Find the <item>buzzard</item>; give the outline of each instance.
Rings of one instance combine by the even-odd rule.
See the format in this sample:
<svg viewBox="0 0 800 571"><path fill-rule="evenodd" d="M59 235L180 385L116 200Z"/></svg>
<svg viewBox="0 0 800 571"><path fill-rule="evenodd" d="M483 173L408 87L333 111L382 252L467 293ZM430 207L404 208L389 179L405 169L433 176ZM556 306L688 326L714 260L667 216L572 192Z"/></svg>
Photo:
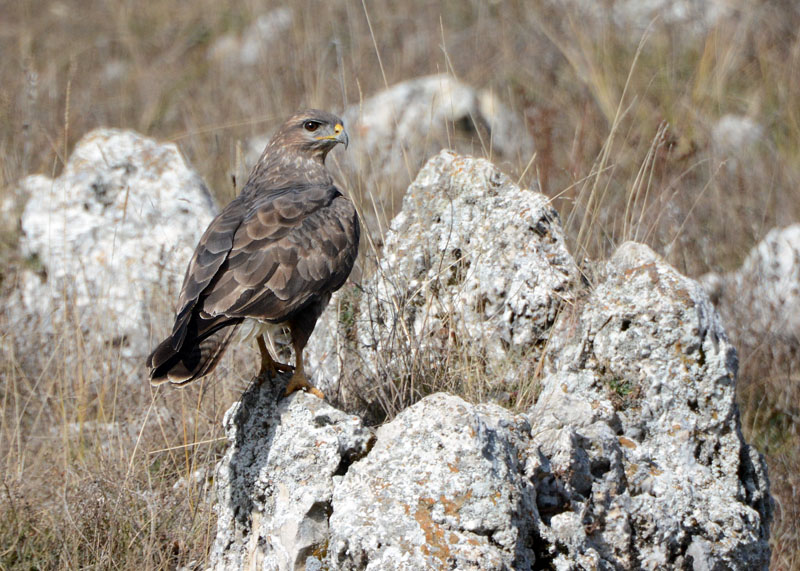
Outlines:
<svg viewBox="0 0 800 571"><path fill-rule="evenodd" d="M177 314L171 334L157 346L147 360L151 384L169 383L183 385L208 374L214 369L238 328L245 322L253 326L261 356L259 376L292 370L291 366L277 362L270 354L262 334L271 327L288 326L295 355L294 371L286 390L287 395L299 389L306 389L322 398L322 393L310 384L304 372L303 351L319 317L335 291L344 284L356 261L360 230L354 206L336 187L324 163L327 154L339 143L348 144L348 137L341 119L327 112L312 109L296 113L286 120L266 147L242 191L210 224L201 238L188 266L180 295Z"/></svg>

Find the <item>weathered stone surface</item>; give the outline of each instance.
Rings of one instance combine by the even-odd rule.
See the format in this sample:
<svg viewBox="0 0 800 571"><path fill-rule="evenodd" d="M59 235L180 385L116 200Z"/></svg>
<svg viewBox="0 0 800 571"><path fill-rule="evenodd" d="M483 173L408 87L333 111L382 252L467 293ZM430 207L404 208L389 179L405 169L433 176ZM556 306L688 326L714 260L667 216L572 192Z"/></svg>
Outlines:
<svg viewBox="0 0 800 571"><path fill-rule="evenodd" d="M472 405L455 396L436 394L424 399L378 430L376 444L368 456L352 466L334 490L329 561L332 569L528 569L533 561L529 534L535 520L535 492L523 476L520 459L530 427L524 420L495 405Z"/></svg>
<svg viewBox="0 0 800 571"><path fill-rule="evenodd" d="M335 409L313 395L298 393L279 401L289 376L277 383L266 382L250 388L226 414L224 422L229 448L218 466L216 479L218 520L217 535L211 554L211 567L217 569L303 570L308 557L325 554L328 542L328 521L336 476L341 475L354 460L366 453L372 436L359 419Z"/></svg>
<svg viewBox="0 0 800 571"><path fill-rule="evenodd" d="M710 301L697 283L677 273L644 245L625 243L608 264L608 276L573 314L563 316L550 340L551 372L544 380L542 393L530 413L534 434L528 469L536 487L542 523L538 533L549 543L548 550L555 568L647 568L741 569L766 568L769 560L768 532L771 510L764 460L742 440L734 397L737 359Z"/></svg>
<svg viewBox="0 0 800 571"><path fill-rule="evenodd" d="M739 346L751 350L757 347L770 350L777 356L795 358L800 348L800 223L783 228L771 230L760 243L755 246L738 270L727 274L710 274L703 276L702 281L715 303Z"/></svg>
<svg viewBox="0 0 800 571"><path fill-rule="evenodd" d="M357 320L361 354L373 354L365 359L365 367L374 362L373 375L379 375L381 367L392 367L392 355L408 355L406 348L414 347L420 354L435 353L453 344L469 345L476 355L482 355L488 368L500 375L510 352L527 353L534 360L563 304L571 301L579 273L567 249L559 218L546 197L531 190L521 189L489 162L443 151L428 162L406 193L403 209L392 222L378 270L366 284Z"/></svg>
<svg viewBox="0 0 800 571"><path fill-rule="evenodd" d="M150 319L156 307L165 313L164 295L172 295L179 289L186 265L196 243L215 212L215 206L200 176L185 163L175 144L163 144L129 131L101 129L89 133L77 144L61 175L53 180L40 175L24 178L20 188L30 196L22 214L20 248L39 270L23 272L12 319L19 327L43 327L42 331L58 334L82 332L87 352L118 346L122 365L135 369L149 349ZM108 359L117 366L117 354Z"/></svg>
<svg viewBox="0 0 800 571"><path fill-rule="evenodd" d="M584 292L553 213L542 196L518 188L486 162L442 152L426 166L406 196L403 212L395 218L378 272L359 289L343 291L322 327L335 332L316 354L322 371L345 379L356 370L376 385L373 371L396 356L410 357L391 337L401 325L434 355L459 338L492 361L526 346L545 372L536 405L519 416L492 404L474 405L442 392L422 399L379 428L370 451L361 425L344 414L321 429L314 420L323 406L327 418L334 419L334 410L305 394L274 404L274 395L252 390L227 417L231 447L219 470L220 524L213 560L216 567L294 568L385 571L399 569L766 569L769 562L768 534L772 508L764 459L743 441L734 395L738 359L705 292L643 245L627 242L596 273L596 284ZM547 338L546 353L536 352L538 339ZM325 431L344 426L335 438Z"/></svg>

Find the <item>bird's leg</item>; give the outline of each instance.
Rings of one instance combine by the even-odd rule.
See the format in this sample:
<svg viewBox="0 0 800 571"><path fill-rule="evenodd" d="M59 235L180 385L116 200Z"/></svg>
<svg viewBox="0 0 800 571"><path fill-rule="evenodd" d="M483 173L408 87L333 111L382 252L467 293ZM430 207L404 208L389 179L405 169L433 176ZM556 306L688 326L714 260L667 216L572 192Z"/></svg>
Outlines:
<svg viewBox="0 0 800 571"><path fill-rule="evenodd" d="M294 369L292 366L275 361L272 357L268 349L263 335L259 335L257 338L257 342L261 356L261 363L258 377L263 379L266 374L270 378L274 378L281 372L288 372Z"/></svg>
<svg viewBox="0 0 800 571"><path fill-rule="evenodd" d="M324 400L324 395L321 391L310 384L305 374L303 364L303 351L305 343L296 338L293 333L293 342L296 358L294 373L290 379L283 396L287 396L296 391L301 389L309 392Z"/></svg>

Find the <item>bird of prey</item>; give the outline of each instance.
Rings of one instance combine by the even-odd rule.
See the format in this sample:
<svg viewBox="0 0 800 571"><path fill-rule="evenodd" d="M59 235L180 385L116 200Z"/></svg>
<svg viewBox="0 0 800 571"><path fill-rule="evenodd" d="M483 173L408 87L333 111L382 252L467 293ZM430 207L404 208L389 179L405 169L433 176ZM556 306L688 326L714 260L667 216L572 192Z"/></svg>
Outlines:
<svg viewBox="0 0 800 571"><path fill-rule="evenodd" d="M336 187L324 163L327 154L339 143L348 144L348 137L341 119L327 112L312 109L299 112L288 118L273 137L253 169L243 190L210 224L201 238L188 266L181 291L176 318L171 334L155 348L147 361L152 384L168 382L182 385L209 374L217 364L237 329L247 320L257 320L256 337L261 355L260 377L292 370L291 366L275 361L267 348L263 333L274 326L288 326L295 355L295 366L285 395L302 388L322 398L323 394L309 383L303 368L303 350L332 293L344 284L356 261L360 229L354 206Z"/></svg>

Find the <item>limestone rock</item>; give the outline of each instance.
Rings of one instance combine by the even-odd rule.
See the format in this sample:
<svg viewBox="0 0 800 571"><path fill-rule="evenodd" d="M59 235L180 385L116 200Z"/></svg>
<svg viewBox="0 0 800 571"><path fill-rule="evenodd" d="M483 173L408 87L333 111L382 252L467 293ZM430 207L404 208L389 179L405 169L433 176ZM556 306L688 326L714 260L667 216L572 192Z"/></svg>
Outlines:
<svg viewBox="0 0 800 571"><path fill-rule="evenodd" d="M243 67L250 67L262 62L267 63L270 51L289 30L294 20L292 10L284 6L269 11L258 16L253 23L243 30L241 34L229 33L218 38L209 48L207 56L210 61L218 65L221 69L230 73L235 73Z"/></svg>
<svg viewBox="0 0 800 571"><path fill-rule="evenodd" d="M597 266L595 286L584 289L564 244L556 216L543 196L517 187L487 162L442 152L428 163L406 195L403 211L394 220L378 272L359 288L342 291L320 326L336 333L315 350L322 372L346 378L358 370L374 385L385 355L409 356L392 336L406 330L435 359L450 343L462 342L499 371L503 357L524 347L545 370L537 402L524 414L514 414L493 404L473 404L441 392L424 398L378 429L373 444L357 419L336 411L310 395L296 395L274 404L281 387L252 389L225 417L231 445L218 471L219 529L211 561L217 569L283 569L290 568L385 571L400 569L767 569L769 561L769 529L772 507L764 459L743 440L734 397L738 358L706 293L698 283L681 275L644 245L624 243L608 263ZM518 382L525 382L530 371L517 370ZM545 354L538 344L547 338Z"/></svg>
<svg viewBox="0 0 800 571"><path fill-rule="evenodd" d="M526 161L534 149L531 136L524 127L524 122L489 91L480 91L446 74L440 74L412 79L396 84L358 104L348 107L343 117L352 133L352 148L358 172L370 172L393 176L405 174L406 185L428 155L443 145L453 148L467 141L474 151L479 151L482 145L503 157L508 157L520 153Z"/></svg>
<svg viewBox="0 0 800 571"><path fill-rule="evenodd" d="M373 375L378 375L382 368L393 368L392 357L407 355L412 346L422 355L440 352L453 344L469 345L497 375L514 373L502 370L510 353L527 354L535 360L561 308L572 299L579 272L567 250L559 218L546 197L531 190L521 189L489 162L442 151L428 162L406 193L403 209L392 222L378 270L365 285L357 321L361 354L369 354L364 365L374 364Z"/></svg>
<svg viewBox="0 0 800 571"><path fill-rule="evenodd" d="M367 457L353 465L335 487L330 522L329 564L331 569L473 569L477 570L529 569L534 560L529 534L535 520L535 492L523 476L520 455L524 450L530 426L522 419L495 405L471 405L457 397L439 393L426 398L409 408L378 430L375 445Z"/></svg>
<svg viewBox="0 0 800 571"><path fill-rule="evenodd" d="M428 157L445 147L461 153L491 155L494 161L509 161L525 166L533 152L533 140L525 125L524 118L511 111L489 91L480 91L445 74L412 79L399 83L346 110L344 120L352 135L352 146L345 164L348 178L355 178L359 187L369 193L363 210L368 228L378 242L386 227L386 223L396 211L405 190L415 174Z"/></svg>
<svg viewBox="0 0 800 571"><path fill-rule="evenodd" d="M538 533L549 543L549 554L556 569L589 568L658 568L692 565L694 569L766 569L769 561L768 533L771 509L764 459L743 441L734 395L738 361L711 303L698 284L676 272L645 246L626 242L607 265L608 276L573 314L562 317L550 342L551 368L538 401L530 412L534 434L528 469L536 487L542 523Z"/></svg>
<svg viewBox="0 0 800 571"><path fill-rule="evenodd" d="M800 223L783 228L777 228L770 231L761 242L754 247L738 270L727 274L708 274L701 279L712 297L739 346L751 350L757 347L768 348L777 356L795 358L800 346Z"/></svg>
<svg viewBox="0 0 800 571"><path fill-rule="evenodd" d="M123 365L134 371L149 350L151 315L169 313L165 300L177 295L186 265L201 234L215 213L215 205L200 176L184 162L175 144L163 144L130 131L98 129L85 136L76 146L61 175L54 180L40 175L28 177L21 182L22 191L30 195L21 218L20 248L35 270L23 273L11 320L21 328L41 326L53 335L82 335L88 351L105 351L118 346ZM116 351L109 361L117 363Z"/></svg>
<svg viewBox="0 0 800 571"><path fill-rule="evenodd" d="M366 453L372 437L359 419L335 409L313 395L298 393L279 401L288 380L287 375L279 382L252 386L226 414L224 421L229 448L217 468L216 480L218 520L217 535L211 554L212 569L237 569L304 570L307 558L325 554L328 542L328 521L335 481L353 461Z"/></svg>
<svg viewBox="0 0 800 571"><path fill-rule="evenodd" d="M609 0L605 2L598 2L590 0L569 0L562 2L547 0L547 4L562 10L566 7L582 16L588 21L596 23L599 31L603 24L611 24L619 30L632 30L642 32L651 25L679 27L685 37L698 38L724 18L736 13L734 7L728 0ZM633 42L639 42L640 34L631 38Z"/></svg>
<svg viewBox="0 0 800 571"><path fill-rule="evenodd" d="M749 117L727 114L720 118L714 125L712 129L712 140L715 151L722 159L730 158L739 159L745 158L754 152L755 148L764 136L762 127Z"/></svg>

